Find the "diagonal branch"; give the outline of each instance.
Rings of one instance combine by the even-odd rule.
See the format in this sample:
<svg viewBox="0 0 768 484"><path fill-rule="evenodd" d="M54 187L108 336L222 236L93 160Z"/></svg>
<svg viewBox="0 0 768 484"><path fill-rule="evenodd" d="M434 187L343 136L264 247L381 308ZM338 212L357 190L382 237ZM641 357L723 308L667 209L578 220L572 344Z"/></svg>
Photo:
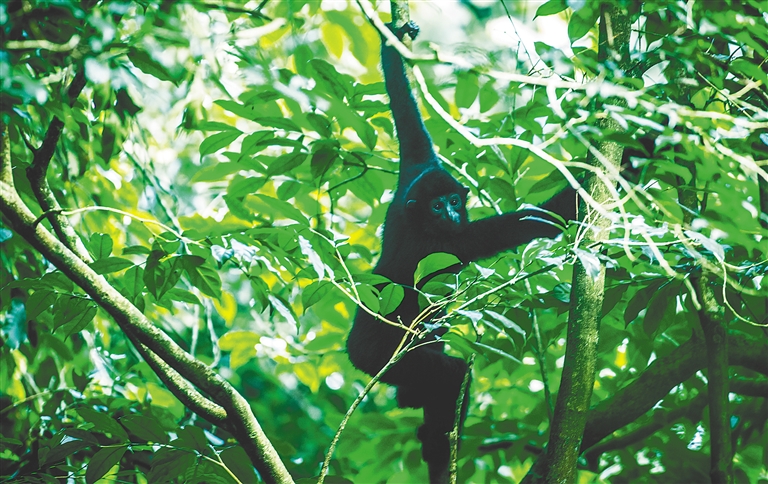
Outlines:
<svg viewBox="0 0 768 484"><path fill-rule="evenodd" d="M96 273L77 255L41 225L35 223L36 217L22 201L9 179L11 170L10 145L5 125L0 127L0 210L15 232L22 237L112 316L121 329L135 342L142 353L149 356L148 363L165 371L170 367L176 371L165 372L164 380L171 381L171 388L175 394L191 387L176 376L185 378L204 392L226 412L229 429L243 447L264 480L268 482L293 482L290 475L253 414L247 401L223 378L206 365L185 352L166 334L150 322L139 310L100 275ZM208 405L200 394L195 391L185 400L192 408L201 410L202 414L220 420L223 415L216 405ZM143 345L155 355L143 351Z"/></svg>
<svg viewBox="0 0 768 484"><path fill-rule="evenodd" d="M590 409L587 419L587 425L582 441L581 451L586 450L618 430L638 419L660 401L677 385L689 379L698 371L707 366L707 360L705 343L701 339L693 338L665 356L654 360L643 373L629 384L619 390L610 398L603 400ZM765 342L741 332L731 330L728 336L728 364L742 366L762 374L768 377L768 361L765 357L768 347Z"/></svg>
<svg viewBox="0 0 768 484"><path fill-rule="evenodd" d="M85 248L66 217L61 213L62 208L56 199L47 181L46 174L63 130L64 122L55 115L51 121L41 146L34 151L33 162L27 169L26 173L34 194L43 212L51 212L50 219L53 228L60 240L71 250L86 262L92 262L92 259ZM67 90L67 104L71 107L85 86L86 82L85 71L81 68L76 74Z"/></svg>

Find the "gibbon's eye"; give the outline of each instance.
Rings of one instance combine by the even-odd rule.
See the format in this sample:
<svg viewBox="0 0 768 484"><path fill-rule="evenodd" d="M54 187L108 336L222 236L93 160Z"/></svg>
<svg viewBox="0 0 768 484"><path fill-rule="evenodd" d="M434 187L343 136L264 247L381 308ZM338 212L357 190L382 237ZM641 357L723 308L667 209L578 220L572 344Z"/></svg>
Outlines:
<svg viewBox="0 0 768 484"><path fill-rule="evenodd" d="M454 207L458 207L461 203L460 197L458 195L454 194L450 199L449 204Z"/></svg>
<svg viewBox="0 0 768 484"><path fill-rule="evenodd" d="M443 208L443 203L441 202L435 202L432 208L436 212L440 212Z"/></svg>

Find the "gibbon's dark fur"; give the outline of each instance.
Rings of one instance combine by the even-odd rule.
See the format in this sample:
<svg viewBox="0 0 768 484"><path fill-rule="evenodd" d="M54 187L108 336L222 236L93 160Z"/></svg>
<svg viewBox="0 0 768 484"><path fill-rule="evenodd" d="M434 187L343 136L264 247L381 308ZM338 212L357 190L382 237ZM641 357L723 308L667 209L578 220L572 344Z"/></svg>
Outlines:
<svg viewBox="0 0 768 484"><path fill-rule="evenodd" d="M424 125L407 79L401 55L382 39L382 62L385 81L400 147L400 168L398 185L385 219L381 257L373 272L405 287L405 296L399 307L386 318L409 325L419 313L418 294L414 289L414 272L420 260L433 252L453 253L464 263L491 256L541 237L554 237L560 233L559 228L539 220L556 220L546 213L536 210L522 210L473 221L468 220L466 206L468 190L443 168L433 149L431 139ZM448 435L453 426L457 402L467 366L464 360L444 354L444 344L438 341L410 351L382 377L381 381L397 387L397 400L399 407L424 408L424 423L417 432L422 444L422 455L429 468L430 483L447 482L450 453ZM366 312L358 309L347 343L349 357L354 366L374 376L387 364L403 337L403 330L377 320ZM576 216L576 192L568 188L540 207L571 221ZM395 33L401 39L407 32L413 39L419 28L410 22ZM462 424L469 400L465 397L462 412ZM429 336L431 340L444 334L444 329Z"/></svg>

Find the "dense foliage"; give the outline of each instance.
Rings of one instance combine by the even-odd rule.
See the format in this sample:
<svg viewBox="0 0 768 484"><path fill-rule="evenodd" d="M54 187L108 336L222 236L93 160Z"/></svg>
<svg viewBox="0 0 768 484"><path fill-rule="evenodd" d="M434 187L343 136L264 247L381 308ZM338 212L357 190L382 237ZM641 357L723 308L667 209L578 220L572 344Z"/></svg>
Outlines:
<svg viewBox="0 0 768 484"><path fill-rule="evenodd" d="M477 218L543 201L565 185L559 169L582 174L602 141L617 141L633 152L624 175L600 169L604 183L617 189L609 241L599 247L580 243L590 223L572 224L560 240L538 240L513 253L472 265L425 288L434 302L450 287L461 290L448 304L451 330L445 337L455 354L476 354L472 398L459 459L459 474L464 482L518 482L545 445L562 366L573 260L597 274L602 263L607 267L593 405L588 424L582 478L618 482L707 481L710 445L706 361L699 320L710 297L731 331L730 415L734 476L741 483L768 479L766 436L768 274L768 33L765 1L626 1L634 25L627 60L597 61L598 3L551 0L537 7L537 25L566 29L571 46L517 38L513 32L535 13L525 1L482 8L414 2L412 16L422 25L422 39L437 41L442 62L416 62L423 74L426 123L446 167L471 189L470 217ZM357 304L384 314L397 305L403 289L370 275L380 247L378 236L397 173L397 147L379 68L379 35L355 2L126 2L12 0L0 5L0 113L9 132L15 188L36 216L45 212L32 184L36 157L52 156L46 180L93 261L90 266L188 352L223 375L247 398L257 419L295 479L315 476L341 419L370 378L351 367L342 346ZM68 475L90 483L102 477L129 482L253 482L257 476L233 435L193 414L169 391L106 312L14 229L5 213L0 228L2 275L0 287L0 413L2 478L44 483ZM331 472L355 482L424 482L426 474L415 435L421 413L396 408L392 388L378 384L349 421L331 462ZM454 32L440 25L451 14L463 19ZM602 131L599 119L614 119L621 131ZM493 29L503 28L510 47L494 42ZM45 145L57 125L62 132L57 144Z"/></svg>

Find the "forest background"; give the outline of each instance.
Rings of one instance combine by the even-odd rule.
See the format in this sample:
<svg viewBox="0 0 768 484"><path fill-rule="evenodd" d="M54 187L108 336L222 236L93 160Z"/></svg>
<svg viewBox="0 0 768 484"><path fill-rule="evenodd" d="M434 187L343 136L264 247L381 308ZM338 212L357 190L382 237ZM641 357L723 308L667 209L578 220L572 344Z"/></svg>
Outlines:
<svg viewBox="0 0 768 484"><path fill-rule="evenodd" d="M326 460L327 482L424 482L426 475L415 433L421 418L419 410L395 408L394 391L351 367L342 347L357 306L387 315L403 290L369 275L380 248L379 233L398 173L397 147L380 71L378 20L389 21L389 4L349 1L176 2L11 0L0 5L0 259L0 432L0 480L53 483L55 478L109 482L315 482ZM764 279L768 269L768 1L604 2L552 0L545 2L412 2L410 15L423 29L410 57L426 123L447 169L471 189L470 217L478 218L544 201L568 181L583 180L587 217L556 241L542 240L475 265L425 291L453 315L446 339L454 355L474 356L472 393L457 469L460 482L513 482L540 479L535 462L578 482L768 482L768 290ZM336 440L340 424L361 392L366 396ZM632 168L616 169L624 151ZM557 453L561 442L572 443L570 454ZM452 287L460 296L440 299Z"/></svg>

